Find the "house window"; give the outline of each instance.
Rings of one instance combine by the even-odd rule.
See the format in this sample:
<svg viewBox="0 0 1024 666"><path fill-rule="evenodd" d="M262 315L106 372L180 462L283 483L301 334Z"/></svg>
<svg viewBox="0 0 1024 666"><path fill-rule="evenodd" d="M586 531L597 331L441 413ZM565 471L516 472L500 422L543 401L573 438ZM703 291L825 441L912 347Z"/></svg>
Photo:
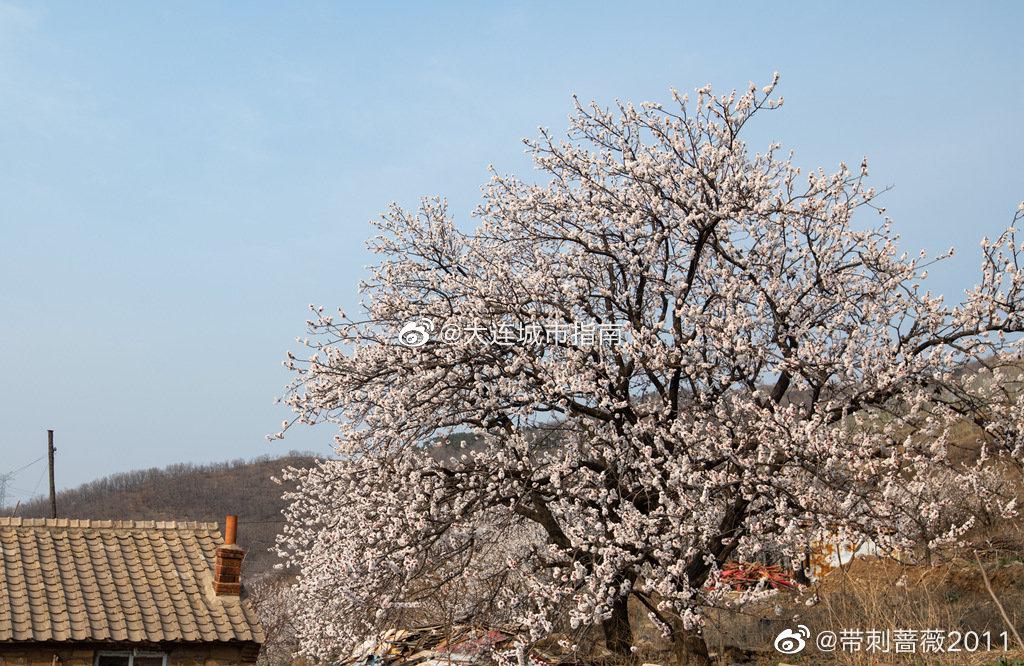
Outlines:
<svg viewBox="0 0 1024 666"><path fill-rule="evenodd" d="M139 653L134 655L132 661L128 666L166 666L167 657L166 653Z"/></svg>
<svg viewBox="0 0 1024 666"><path fill-rule="evenodd" d="M160 652L149 652L134 650L130 651L106 651L97 653L94 666L167 666L167 654Z"/></svg>

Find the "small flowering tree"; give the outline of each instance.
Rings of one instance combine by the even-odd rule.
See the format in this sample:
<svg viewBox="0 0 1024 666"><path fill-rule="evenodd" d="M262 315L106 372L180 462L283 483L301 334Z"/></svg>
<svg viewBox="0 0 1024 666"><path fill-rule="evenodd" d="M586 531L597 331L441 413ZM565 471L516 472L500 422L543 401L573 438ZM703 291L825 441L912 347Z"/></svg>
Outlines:
<svg viewBox="0 0 1024 666"><path fill-rule="evenodd" d="M576 106L567 138L544 132L528 146L543 177L536 183L495 175L486 187L475 231L459 231L441 200L426 200L415 214L392 206L371 246L380 260L363 286L365 317L314 313L306 357L288 356L295 378L286 400L301 423L335 423L337 458L297 471L281 548L298 570L299 630L306 653L328 658L389 627L436 615L517 624L532 641L563 627L600 628L608 649L627 656L634 644L629 607L642 608L693 661L705 660L700 611L731 586L718 581L726 561L764 557L799 559L810 537L872 538L881 549L936 547L960 538L976 509L1007 515L1014 505L999 493L1001 475L1022 458L1022 401L1016 388L1024 278L1013 230L982 245L982 280L954 306L921 287L932 259L899 253L888 219L873 227L854 222L855 212L882 213L865 181L868 169L802 172L774 145L754 154L740 138L749 120L783 102L771 85L719 97L702 87L693 100L674 94L674 105ZM981 445L967 458L951 455L952 436L967 422L979 428ZM737 603L763 593L745 590Z"/></svg>

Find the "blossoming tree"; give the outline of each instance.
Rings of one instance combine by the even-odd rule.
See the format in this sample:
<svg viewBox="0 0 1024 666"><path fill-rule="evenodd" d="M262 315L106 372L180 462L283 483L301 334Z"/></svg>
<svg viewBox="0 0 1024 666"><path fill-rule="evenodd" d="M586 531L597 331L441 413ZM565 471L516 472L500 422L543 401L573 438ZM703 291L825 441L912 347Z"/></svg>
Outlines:
<svg viewBox="0 0 1024 666"><path fill-rule="evenodd" d="M365 316L355 318L314 308L307 354L288 358L295 377L286 399L301 423L336 423L336 458L295 476L281 549L297 567L301 639L308 654L326 658L386 628L434 616L515 624L530 641L562 628L594 629L613 652L628 654L634 643L630 607L643 610L691 660L705 660L700 612L723 594L717 578L725 562L763 557L797 563L813 535L869 536L881 549L935 547L961 537L976 510L1008 514L1014 504L999 491L1001 475L1022 458L1022 402L1016 389L1024 276L1013 230L982 245L982 279L954 305L921 286L933 258L901 254L867 183L867 167L803 173L775 144L756 154L741 139L748 120L781 104L772 85L722 96L700 88L693 99L674 94L674 105L576 106L566 138L544 132L528 146L543 177L534 182L495 175L486 187L473 232L456 227L442 200L426 200L414 214L392 206L371 246L380 260L363 286ZM982 435L971 456L953 456L951 436L967 419Z"/></svg>

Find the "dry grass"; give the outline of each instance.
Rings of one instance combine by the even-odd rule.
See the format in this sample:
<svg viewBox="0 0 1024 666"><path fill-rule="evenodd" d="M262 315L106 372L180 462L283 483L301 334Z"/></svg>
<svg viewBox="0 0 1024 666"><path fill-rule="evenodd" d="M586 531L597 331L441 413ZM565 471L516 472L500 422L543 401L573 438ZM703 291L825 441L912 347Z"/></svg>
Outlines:
<svg viewBox="0 0 1024 666"><path fill-rule="evenodd" d="M859 559L846 568L832 572L818 584L798 594L780 596L758 607L745 609L744 614L722 610L711 611L707 637L710 649L718 654L721 664L756 663L842 664L853 666L894 663L967 665L996 664L1002 656L1011 665L1013 657L1024 660L1024 651L1016 650L1012 633L1008 635L1009 653L1003 651L1001 634L1007 629L982 580L976 562L964 558L932 566L916 566L880 559ZM895 630L902 629L987 632L992 636L993 650L951 654L910 654L851 652L821 653L811 644L798 656L786 657L774 652L771 644L780 631L799 624L809 626L813 637L817 632L850 629L889 631L890 642ZM1017 559L1004 557L988 558L985 566L997 594L1018 631L1024 628L1024 560L1024 552L1019 552Z"/></svg>
<svg viewBox="0 0 1024 666"><path fill-rule="evenodd" d="M764 602L741 609L708 609L705 639L718 664L810 664L855 666L881 664L948 664L952 666L1024 666L1024 649L1019 649L985 585L973 553L978 552L995 593L1016 629L1024 634L1024 526L1016 521L1002 523L999 529L978 530L969 546L932 565L903 563L883 558L858 558L844 568L833 571L813 585L798 592L781 593ZM844 629L888 631L891 646L894 631L903 629L975 632L984 639L985 631L992 637L992 649L953 653L897 654L890 648L890 653L844 652L822 653L815 648L813 637L823 630L839 633ZM666 641L646 619L642 607L631 609L638 647L637 663L672 664ZM773 649L774 638L785 629L795 629L801 623L812 631L807 647L798 655L784 656ZM1009 650L1003 651L1003 632L1007 632Z"/></svg>

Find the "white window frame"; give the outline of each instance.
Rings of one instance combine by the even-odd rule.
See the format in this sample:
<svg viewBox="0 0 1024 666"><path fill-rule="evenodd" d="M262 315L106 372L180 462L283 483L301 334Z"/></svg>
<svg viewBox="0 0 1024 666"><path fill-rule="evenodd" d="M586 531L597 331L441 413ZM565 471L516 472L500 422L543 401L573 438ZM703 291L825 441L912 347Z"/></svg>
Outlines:
<svg viewBox="0 0 1024 666"><path fill-rule="evenodd" d="M135 657L160 657L162 660L162 666L168 666L168 652L163 652L133 649L131 650L120 650L98 651L94 659L94 666L99 666L99 661L101 657L128 657L128 666L134 666Z"/></svg>

